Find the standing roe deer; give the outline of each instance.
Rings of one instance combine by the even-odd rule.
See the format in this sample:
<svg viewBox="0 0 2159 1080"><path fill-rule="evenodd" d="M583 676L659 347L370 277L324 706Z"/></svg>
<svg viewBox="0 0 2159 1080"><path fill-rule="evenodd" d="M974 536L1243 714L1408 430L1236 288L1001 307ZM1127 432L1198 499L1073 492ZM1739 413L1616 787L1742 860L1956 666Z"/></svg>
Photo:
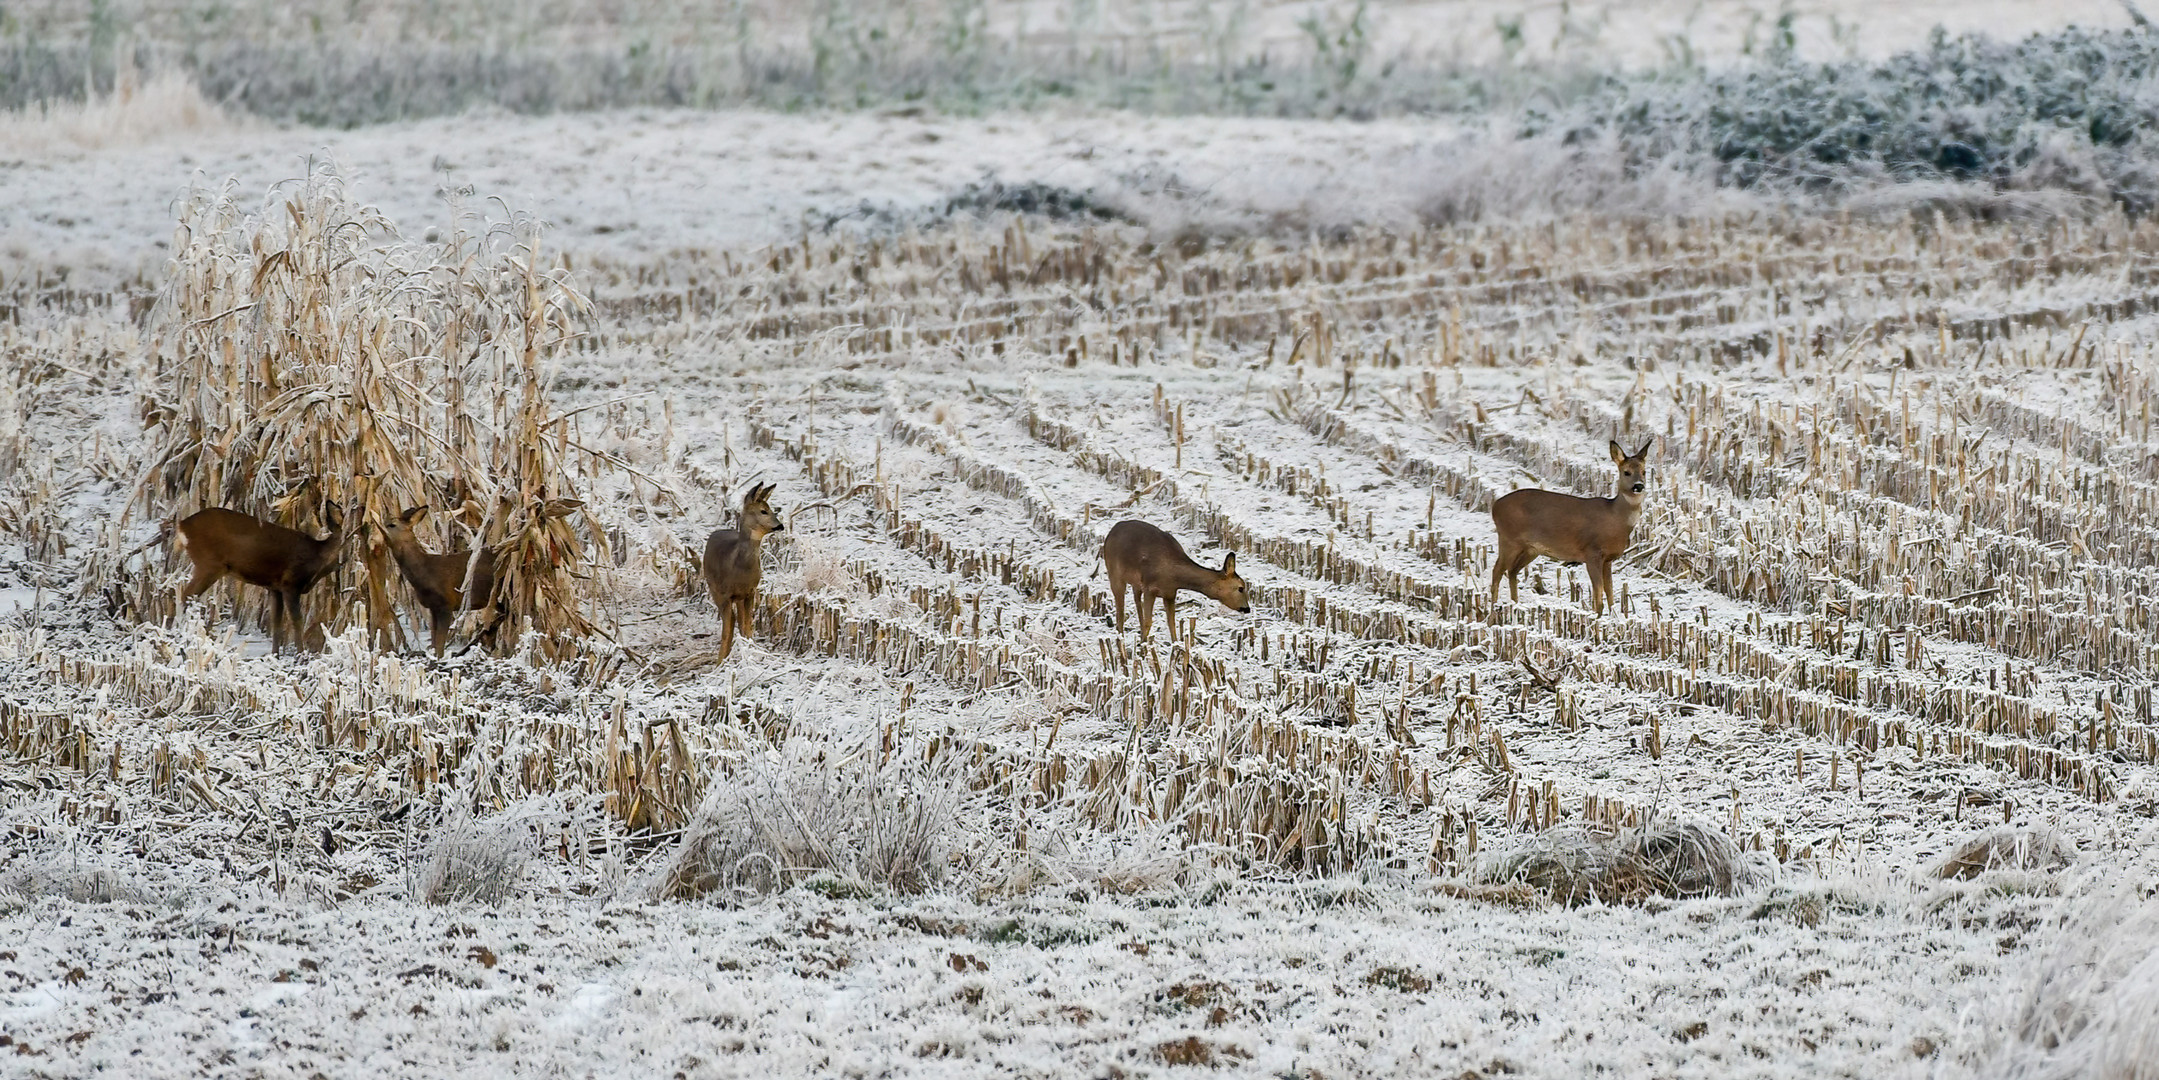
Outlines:
<svg viewBox="0 0 2159 1080"><path fill-rule="evenodd" d="M1609 454L1618 469L1616 494L1611 498L1581 497L1538 489L1517 489L1495 500L1491 511L1497 533L1497 554L1493 566L1490 599L1496 602L1500 581L1505 576L1511 600L1518 600L1518 573L1541 555L1569 565L1584 564L1591 580L1593 609L1600 615L1612 599L1610 563L1628 547L1632 529L1641 512L1645 489L1646 456L1654 442L1653 437L1631 456L1615 441L1609 443Z"/></svg>
<svg viewBox="0 0 2159 1080"><path fill-rule="evenodd" d="M271 591L273 599L272 632L273 652L282 648L281 627L291 623L297 639L302 597L334 564L351 530L334 509L324 512L332 533L323 540L225 508L208 508L191 515L177 525L181 546L193 564L194 574L181 593L182 606L228 574Z"/></svg>
<svg viewBox="0 0 2159 1080"><path fill-rule="evenodd" d="M738 625L744 637L750 636L757 589L761 579L761 544L767 535L786 528L768 502L774 484L754 486L745 496L737 528L715 530L708 539L703 558L703 573L720 613L723 625L719 656L724 660L729 654Z"/></svg>
<svg viewBox="0 0 2159 1080"><path fill-rule="evenodd" d="M419 543L412 530L412 524L429 510L423 505L404 510L395 520L380 525L381 532L402 572L430 616L432 652L439 657L443 653L453 622L470 595L474 609L484 606L493 592L495 573L493 552L483 547L475 558L471 550L450 550L440 554L430 554Z"/></svg>
<svg viewBox="0 0 2159 1080"><path fill-rule="evenodd" d="M1246 582L1236 574L1234 552L1226 554L1222 570L1210 570L1191 559L1173 536L1154 526L1138 520L1125 520L1111 527L1099 554L1109 573L1118 633L1124 632L1126 591L1129 586L1136 593L1141 639L1149 640L1154 601L1163 601L1171 642L1176 640L1176 594L1181 590L1197 591L1239 612L1251 611Z"/></svg>

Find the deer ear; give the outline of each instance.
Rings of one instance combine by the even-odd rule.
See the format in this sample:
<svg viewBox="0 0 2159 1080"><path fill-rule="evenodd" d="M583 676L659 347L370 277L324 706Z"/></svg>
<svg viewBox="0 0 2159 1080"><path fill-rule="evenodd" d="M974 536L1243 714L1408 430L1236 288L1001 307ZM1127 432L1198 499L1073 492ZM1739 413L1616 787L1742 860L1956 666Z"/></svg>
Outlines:
<svg viewBox="0 0 2159 1080"><path fill-rule="evenodd" d="M400 522L409 524L428 512L428 507L424 505L409 508L400 513L399 518Z"/></svg>
<svg viewBox="0 0 2159 1080"><path fill-rule="evenodd" d="M1644 442L1639 450L1632 456L1638 459L1643 458L1655 444L1655 438L1652 436Z"/></svg>
<svg viewBox="0 0 2159 1080"><path fill-rule="evenodd" d="M1621 446L1615 441L1608 442L1608 449L1611 459L1615 463L1620 463L1624 461L1626 456Z"/></svg>
<svg viewBox="0 0 2159 1080"><path fill-rule="evenodd" d="M1234 552L1226 553L1222 569L1222 573L1226 575L1234 575L1236 572L1236 556Z"/></svg>

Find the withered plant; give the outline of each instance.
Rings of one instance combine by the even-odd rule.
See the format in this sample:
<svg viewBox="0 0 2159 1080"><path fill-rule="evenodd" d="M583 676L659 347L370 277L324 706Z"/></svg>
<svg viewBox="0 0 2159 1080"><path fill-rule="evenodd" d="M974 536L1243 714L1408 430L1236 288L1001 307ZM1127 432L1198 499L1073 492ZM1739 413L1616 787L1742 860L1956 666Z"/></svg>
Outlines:
<svg viewBox="0 0 2159 1080"><path fill-rule="evenodd" d="M292 527L320 532L335 513L379 523L414 505L435 506L452 533L433 542L440 548L492 548L498 573L493 595L469 599L469 626L504 644L536 631L552 656L596 629L579 591L580 562L606 543L604 528L579 529L571 458L583 452L549 398L551 359L582 332L590 310L565 266L545 263L537 220L518 213L493 222L462 215L439 239L408 240L377 209L357 202L334 169L315 164L305 177L276 186L256 209L233 185L195 192L181 212L165 290L155 313L156 385L146 409L153 444L131 506L168 522L209 506L226 506ZM323 592L329 630L362 623L378 643L403 644L399 577L380 542L372 540ZM170 618L172 600L145 579L131 600L144 618Z"/></svg>

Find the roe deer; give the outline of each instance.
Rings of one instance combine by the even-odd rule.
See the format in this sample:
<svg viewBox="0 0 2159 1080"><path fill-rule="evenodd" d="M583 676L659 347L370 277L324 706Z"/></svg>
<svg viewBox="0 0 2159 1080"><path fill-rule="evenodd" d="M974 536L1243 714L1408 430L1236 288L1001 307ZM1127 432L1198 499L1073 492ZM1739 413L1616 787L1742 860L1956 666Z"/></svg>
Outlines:
<svg viewBox="0 0 2159 1080"><path fill-rule="evenodd" d="M406 509L395 520L380 525L381 532L402 572L430 616L432 652L441 656L457 614L466 606L468 595L474 610L484 606L493 592L495 573L493 552L483 547L475 559L471 550L452 550L432 555L421 546L411 529L415 521L429 511L425 505Z"/></svg>
<svg viewBox="0 0 2159 1080"><path fill-rule="evenodd" d="M709 537L704 552L702 570L721 616L723 626L719 657L724 660L729 655L738 625L745 639L752 633L752 615L761 573L761 544L767 535L785 528L768 501L774 485L755 486L745 495L737 528L715 530Z"/></svg>
<svg viewBox="0 0 2159 1080"><path fill-rule="evenodd" d="M225 508L206 508L177 524L181 546L193 564L194 574L181 593L182 606L230 573L245 582L271 590L273 600L272 627L273 652L282 648L281 626L291 624L297 635L302 596L333 566L351 530L334 510L325 513L333 533L323 540Z"/></svg>
<svg viewBox="0 0 2159 1080"><path fill-rule="evenodd" d="M1541 555L1569 565L1584 564L1591 580L1593 609L1600 615L1612 599L1610 563L1626 549L1643 505L1647 454L1654 442L1653 437L1631 456L1615 441L1609 443L1609 453L1618 470L1616 494L1611 498L1581 497L1538 489L1517 489L1495 500L1491 511L1497 533L1497 553L1493 567L1490 597L1495 603L1502 576L1507 580L1511 600L1518 600L1518 573Z"/></svg>
<svg viewBox="0 0 2159 1080"><path fill-rule="evenodd" d="M1149 640L1154 601L1163 601L1171 642L1176 640L1176 594L1181 590L1196 591L1242 613L1251 610L1246 582L1236 574L1234 553L1227 553L1221 570L1208 569L1191 559L1172 535L1140 520L1125 520L1111 527L1099 554L1109 573L1111 590L1115 599L1116 627L1120 634L1124 631L1126 590L1129 586L1136 594L1141 640Z"/></svg>

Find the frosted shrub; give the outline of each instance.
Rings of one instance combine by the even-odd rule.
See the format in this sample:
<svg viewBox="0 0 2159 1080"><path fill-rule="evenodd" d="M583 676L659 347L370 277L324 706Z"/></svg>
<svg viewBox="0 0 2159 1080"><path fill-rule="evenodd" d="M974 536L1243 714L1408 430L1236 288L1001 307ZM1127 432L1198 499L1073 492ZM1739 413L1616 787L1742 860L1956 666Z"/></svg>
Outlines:
<svg viewBox="0 0 2159 1080"><path fill-rule="evenodd" d="M434 835L425 841L407 867L408 891L412 898L432 905L467 901L493 906L512 896L524 879L537 850L538 828L550 819L546 811L523 805L484 819L462 810L453 811Z"/></svg>
<svg viewBox="0 0 2159 1080"><path fill-rule="evenodd" d="M776 891L823 873L847 882L906 892L920 892L943 878L948 858L960 844L956 823L971 794L954 769L909 756L880 761L874 746L843 753L841 748L797 737L778 750L756 754L715 778L687 827L677 852L662 871L656 890L663 896L729 901Z"/></svg>
<svg viewBox="0 0 2159 1080"><path fill-rule="evenodd" d="M1743 853L1723 833L1695 823L1655 822L1610 836L1574 827L1555 828L1539 836L1533 848L1503 860L1490 876L1498 880L1526 882L1563 903L1639 903L1652 898L1678 899L1732 895L1752 882L1755 873Z"/></svg>
<svg viewBox="0 0 2159 1080"><path fill-rule="evenodd" d="M2109 196L2135 212L2159 202L2151 165L2159 153L2148 122L2159 101L2159 38L2143 30L2111 31L2071 28L2006 44L1978 34L1950 36L1938 30L1928 46L1876 61L1803 62L1786 49L1767 61L1705 76L1611 78L1574 107L1526 113L1524 134L1558 134L1571 143L1596 134L1616 135L1638 164L1682 153L1710 161L1722 182L1746 186L1772 182L1841 187L1879 177L1899 180L1945 178L2005 187L2059 187Z"/></svg>

